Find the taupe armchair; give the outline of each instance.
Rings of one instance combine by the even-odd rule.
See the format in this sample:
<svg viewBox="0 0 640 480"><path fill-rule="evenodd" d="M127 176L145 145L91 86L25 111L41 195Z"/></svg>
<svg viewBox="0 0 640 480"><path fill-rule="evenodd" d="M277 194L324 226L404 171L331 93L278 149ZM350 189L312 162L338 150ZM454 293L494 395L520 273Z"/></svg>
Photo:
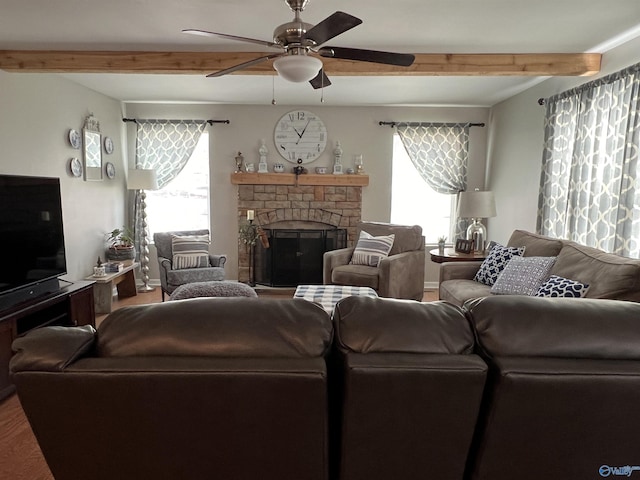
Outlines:
<svg viewBox="0 0 640 480"><path fill-rule="evenodd" d="M351 257L355 247L335 250L324 253L323 260L323 283L328 284L360 286L373 288L382 297L422 300L424 292L425 245L421 226L408 226L371 222L362 222L358 225L357 238L362 230L374 236L395 234L394 243L388 257L381 260L378 267L350 264Z"/></svg>
<svg viewBox="0 0 640 480"><path fill-rule="evenodd" d="M173 269L172 239L173 235L185 236L200 235L209 235L209 230L205 229L201 230L180 231L164 232L158 232L153 235L154 241L157 251L159 266L159 271L162 293L163 302L165 298L165 293L169 295L179 286L188 283L209 281L224 280L225 276L224 265L226 262L226 255L209 255L210 267L201 268Z"/></svg>

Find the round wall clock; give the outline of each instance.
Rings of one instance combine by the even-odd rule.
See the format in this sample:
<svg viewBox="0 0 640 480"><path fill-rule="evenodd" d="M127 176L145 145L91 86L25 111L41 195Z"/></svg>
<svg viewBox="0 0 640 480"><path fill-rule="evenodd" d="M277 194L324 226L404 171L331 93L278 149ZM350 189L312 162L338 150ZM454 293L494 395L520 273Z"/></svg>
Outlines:
<svg viewBox="0 0 640 480"><path fill-rule="evenodd" d="M324 152L327 142L327 133L326 128L322 120L316 115L308 111L302 110L295 110L282 116L275 126L274 139L276 148L282 157L293 163L298 163L298 159L303 161L300 163L308 163L317 159Z"/></svg>

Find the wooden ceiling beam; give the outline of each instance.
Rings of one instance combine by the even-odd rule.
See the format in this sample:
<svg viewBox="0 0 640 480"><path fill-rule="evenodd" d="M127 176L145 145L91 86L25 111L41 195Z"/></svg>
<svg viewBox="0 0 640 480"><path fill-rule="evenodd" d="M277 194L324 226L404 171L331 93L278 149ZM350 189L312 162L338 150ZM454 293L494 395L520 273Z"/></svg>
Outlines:
<svg viewBox="0 0 640 480"><path fill-rule="evenodd" d="M0 50L0 69L12 72L167 74L209 74L263 56L266 52L159 52L137 51L52 51ZM330 76L579 76L592 75L600 71L601 54L593 53L574 54L570 53L551 53L547 54L416 54L416 60L411 67L399 67L366 62L322 58L326 73ZM247 75L271 75L275 74L270 60L236 72Z"/></svg>

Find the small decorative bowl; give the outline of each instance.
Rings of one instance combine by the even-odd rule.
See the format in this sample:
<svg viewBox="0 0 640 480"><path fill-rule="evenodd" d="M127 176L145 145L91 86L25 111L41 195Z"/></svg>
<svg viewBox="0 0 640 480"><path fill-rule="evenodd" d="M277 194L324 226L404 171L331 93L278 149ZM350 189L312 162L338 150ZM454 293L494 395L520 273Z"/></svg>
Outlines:
<svg viewBox="0 0 640 480"><path fill-rule="evenodd" d="M327 168L325 167L316 167L315 170L317 174L326 174L327 172Z"/></svg>

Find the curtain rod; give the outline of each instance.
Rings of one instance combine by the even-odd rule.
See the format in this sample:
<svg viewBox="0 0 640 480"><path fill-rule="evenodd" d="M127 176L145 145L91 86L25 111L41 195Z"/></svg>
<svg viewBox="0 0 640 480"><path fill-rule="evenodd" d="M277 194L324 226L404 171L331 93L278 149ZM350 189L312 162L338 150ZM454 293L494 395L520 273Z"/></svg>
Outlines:
<svg viewBox="0 0 640 480"><path fill-rule="evenodd" d="M212 125L218 123L226 124L230 124L230 120L214 120L210 119L205 121L210 125ZM139 119L131 118L123 118L122 121L124 122L128 122L137 123ZM176 122L183 121L185 120L165 120L171 122Z"/></svg>
<svg viewBox="0 0 640 480"><path fill-rule="evenodd" d="M381 126L389 126L394 127L399 124L415 127L432 125L436 122L408 122L380 121L379 124ZM470 127L485 127L485 123L467 123L466 125Z"/></svg>
<svg viewBox="0 0 640 480"><path fill-rule="evenodd" d="M637 63L621 70L600 78L585 83L573 88L547 98L539 98L536 102L543 107L548 101L552 100L563 99L589 89L612 83L621 79L622 77L640 72L640 63Z"/></svg>

